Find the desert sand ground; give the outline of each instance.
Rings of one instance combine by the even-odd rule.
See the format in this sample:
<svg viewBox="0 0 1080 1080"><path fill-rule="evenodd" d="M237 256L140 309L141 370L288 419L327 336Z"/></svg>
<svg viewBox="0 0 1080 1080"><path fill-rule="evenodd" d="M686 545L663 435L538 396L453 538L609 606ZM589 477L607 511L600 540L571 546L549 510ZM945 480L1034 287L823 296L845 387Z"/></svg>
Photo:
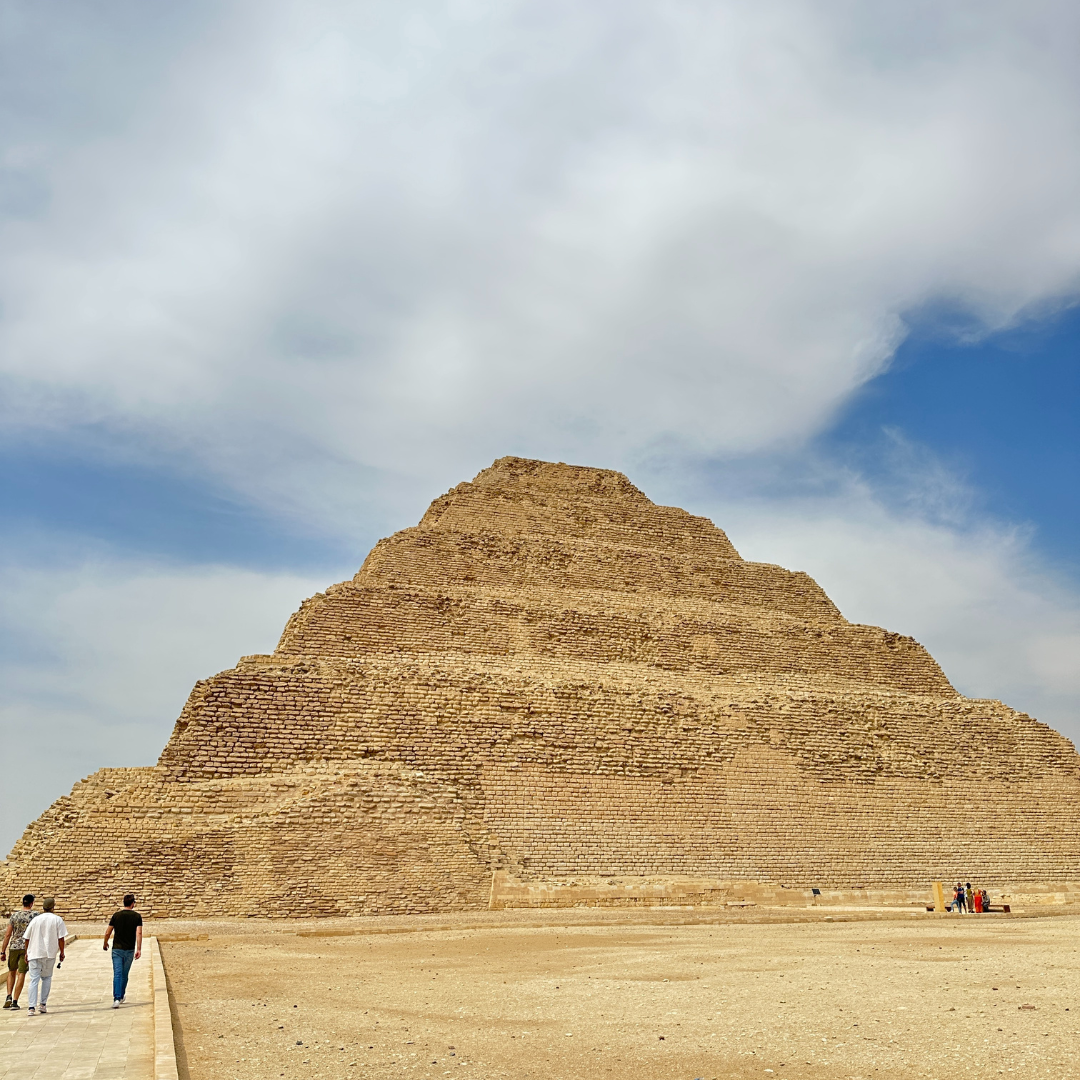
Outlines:
<svg viewBox="0 0 1080 1080"><path fill-rule="evenodd" d="M174 1004L182 1080L340 1077L481 1080L504 1078L675 1080L884 1078L1018 1076L1080 1078L1080 917L935 916L786 922L673 913L554 913L550 918L520 912L421 920L369 919L335 923L185 924L161 928L164 957Z"/></svg>

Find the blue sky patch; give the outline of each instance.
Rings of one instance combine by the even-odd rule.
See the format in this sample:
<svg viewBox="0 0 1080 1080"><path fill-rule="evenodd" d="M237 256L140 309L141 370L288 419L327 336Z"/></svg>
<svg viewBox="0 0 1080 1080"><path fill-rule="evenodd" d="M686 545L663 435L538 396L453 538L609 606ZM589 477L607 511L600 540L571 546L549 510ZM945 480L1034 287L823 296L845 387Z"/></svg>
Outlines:
<svg viewBox="0 0 1080 1080"><path fill-rule="evenodd" d="M847 459L884 493L902 486L896 483L898 447L932 458L966 485L972 509L1005 521L1033 527L1033 544L1056 562L1077 571L1077 544L1080 522L1080 310L1073 309L1051 320L1030 324L967 344L930 326L918 327L899 350L890 368L859 391L821 443L828 452Z"/></svg>

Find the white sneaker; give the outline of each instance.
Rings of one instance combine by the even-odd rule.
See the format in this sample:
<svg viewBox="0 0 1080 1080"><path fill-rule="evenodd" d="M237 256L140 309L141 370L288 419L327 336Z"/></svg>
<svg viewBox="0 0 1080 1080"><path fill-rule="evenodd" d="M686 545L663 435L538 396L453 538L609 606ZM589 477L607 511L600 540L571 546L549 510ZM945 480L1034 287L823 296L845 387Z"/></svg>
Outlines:
<svg viewBox="0 0 1080 1080"><path fill-rule="evenodd" d="M41 1003L39 1010L40 1014L44 1015L47 1014L47 1008L45 1003Z"/></svg>
<svg viewBox="0 0 1080 1080"><path fill-rule="evenodd" d="M35 1007L31 1006L27 1009L28 1013L28 1016L33 1016L37 1013Z"/></svg>
<svg viewBox="0 0 1080 1080"><path fill-rule="evenodd" d="M112 1009L118 1009L120 1004L120 999L114 999L112 1003Z"/></svg>

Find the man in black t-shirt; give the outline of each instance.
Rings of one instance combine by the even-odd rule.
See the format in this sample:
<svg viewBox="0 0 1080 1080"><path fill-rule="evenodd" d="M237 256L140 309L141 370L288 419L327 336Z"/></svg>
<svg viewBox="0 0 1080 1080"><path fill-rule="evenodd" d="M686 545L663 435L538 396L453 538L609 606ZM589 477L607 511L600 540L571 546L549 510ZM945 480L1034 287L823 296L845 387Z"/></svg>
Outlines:
<svg viewBox="0 0 1080 1080"><path fill-rule="evenodd" d="M110 937L115 933L112 958L113 966L113 1009L117 1008L124 1001L131 965L141 954L143 920L140 914L134 911L135 896L130 893L123 897L123 909L114 913L105 932L103 950L108 951Z"/></svg>

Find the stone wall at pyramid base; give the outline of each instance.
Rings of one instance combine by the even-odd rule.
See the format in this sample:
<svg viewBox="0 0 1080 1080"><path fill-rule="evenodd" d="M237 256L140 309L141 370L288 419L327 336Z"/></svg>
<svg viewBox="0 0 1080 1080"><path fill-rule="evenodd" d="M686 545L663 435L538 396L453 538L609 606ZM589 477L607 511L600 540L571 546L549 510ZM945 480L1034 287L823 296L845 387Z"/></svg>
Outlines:
<svg viewBox="0 0 1080 1080"><path fill-rule="evenodd" d="M625 877L575 875L561 878L520 878L504 870L493 873L490 906L491 910L582 908L709 908L738 909L759 908L818 909L910 908L919 912L935 909L935 897L931 882L917 888L801 888L750 881L734 881L680 876L652 877L642 875ZM1080 903L1080 883L994 883L990 889L991 911L1002 912L1003 906L1066 907ZM947 899L952 896L952 883L942 882L942 896Z"/></svg>

